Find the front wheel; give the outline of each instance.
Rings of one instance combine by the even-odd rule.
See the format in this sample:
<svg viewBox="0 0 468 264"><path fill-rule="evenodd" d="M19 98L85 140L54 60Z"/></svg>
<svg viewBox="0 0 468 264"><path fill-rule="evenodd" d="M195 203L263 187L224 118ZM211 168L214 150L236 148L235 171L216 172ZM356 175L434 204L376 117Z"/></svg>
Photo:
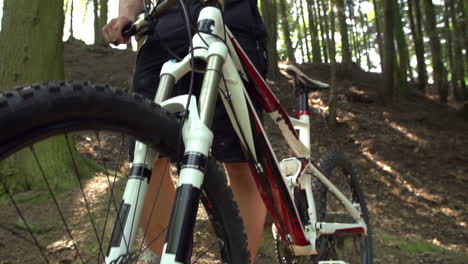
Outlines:
<svg viewBox="0 0 468 264"><path fill-rule="evenodd" d="M323 236L318 239L318 246L320 260L342 260L349 263L373 264L372 232L369 214L367 206L363 192L361 188L359 176L356 170L352 165L351 161L342 153L338 152L331 152L323 157L319 162L320 169L323 173L352 203L360 212L367 226L367 234L336 234ZM316 195L317 219L320 222L343 223L355 223L355 221L350 215L338 199L320 182L316 181L314 191Z"/></svg>
<svg viewBox="0 0 468 264"><path fill-rule="evenodd" d="M119 210L129 171L128 142L137 139L169 158L177 157L178 120L157 105L141 96L90 82L67 81L63 82L53 82L11 90L0 94L0 210L2 214L0 221L0 238L9 243L0 243L0 259L10 263L103 263L112 240L112 231L124 228L113 224L122 222L116 221L117 217L125 219L125 210ZM241 264L248 263L249 256L246 247L246 238L236 204L223 176L218 171L215 164L210 161L204 181L199 209L194 231L191 263L228 263ZM110 263L135 263L150 245L160 239L165 239L164 231L169 223L162 223L161 233L154 234L154 241L145 241L147 226L128 218L126 223L133 223L132 228L138 229L134 243L130 244L128 238L123 239L128 253ZM169 198L159 194L152 204L154 221L160 221L158 215L163 209L155 205L164 206ZM165 179L172 183L177 178ZM163 171L172 169L166 166Z"/></svg>

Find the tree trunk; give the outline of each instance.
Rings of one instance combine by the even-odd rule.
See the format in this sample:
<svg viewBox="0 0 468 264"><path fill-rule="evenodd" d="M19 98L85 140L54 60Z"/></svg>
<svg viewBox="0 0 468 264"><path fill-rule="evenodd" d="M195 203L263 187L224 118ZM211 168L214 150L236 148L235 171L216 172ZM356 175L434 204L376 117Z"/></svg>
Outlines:
<svg viewBox="0 0 468 264"><path fill-rule="evenodd" d="M357 29L356 21L354 13L354 9L355 7L353 1L349 1L345 4L348 9L349 15L349 19L351 20L351 24L349 30L349 32L351 36L351 41L352 45L351 46L351 50L353 51L355 60L358 65L362 64L361 63L361 55L360 51L358 34Z"/></svg>
<svg viewBox="0 0 468 264"><path fill-rule="evenodd" d="M370 59L370 49L371 51L369 36L371 34L369 30L369 25L368 20L366 15L365 17L362 11L361 6L362 5L359 5L358 11L359 13L360 22L363 28L365 27L366 28L365 33L363 30L363 37L366 53L366 59L367 67L368 71L370 71L372 67L372 63ZM362 0L360 0L359 3L360 4L362 3Z"/></svg>
<svg viewBox="0 0 468 264"><path fill-rule="evenodd" d="M398 61L396 64L397 83L398 90L395 89L399 94L405 96L408 92L408 87L407 83L408 73L408 69L409 53L403 29L403 24L401 19L400 8L398 1L393 1L394 5L393 13L394 15L394 25L395 29L394 31L396 43L397 43Z"/></svg>
<svg viewBox="0 0 468 264"><path fill-rule="evenodd" d="M377 0L373 0L373 3L375 15L375 24L377 35L376 39L377 41L380 58L381 65L385 64L384 63L384 51L382 34L381 27L381 10ZM387 0L383 0L385 1Z"/></svg>
<svg viewBox="0 0 468 264"><path fill-rule="evenodd" d="M460 35L458 35L462 37L457 38L461 47L465 47L465 54L464 58L465 68L464 76L468 76L468 19L467 15L468 11L468 4L462 0L458 0L456 3L457 10L460 15L460 22L459 29ZM465 104L466 108L468 109L468 104ZM468 93L468 91L465 91L465 93Z"/></svg>
<svg viewBox="0 0 468 264"><path fill-rule="evenodd" d="M99 3L100 8L99 11L99 26L98 30L99 38L99 44L106 45L107 45L101 32L101 29L107 24L108 16L108 0L100 0Z"/></svg>
<svg viewBox="0 0 468 264"><path fill-rule="evenodd" d="M287 9L286 0L279 0L280 8L281 24L286 47L287 54L287 58L291 63L295 63L296 62L292 45L292 43L290 35L291 34L287 17L288 12L286 12L290 9Z"/></svg>
<svg viewBox="0 0 468 264"><path fill-rule="evenodd" d="M330 40L330 36L329 20L327 17L327 11L329 11L329 6L327 2L326 1L328 0L319 0L322 7L323 12L324 16L323 14L324 20L323 18L324 24L324 37L323 41L325 42L328 49L327 49L329 52L330 48L329 46L331 45ZM327 59L326 62L328 61ZM334 46L333 48L335 48ZM331 57L331 54L330 55Z"/></svg>
<svg viewBox="0 0 468 264"><path fill-rule="evenodd" d="M412 38L414 43L414 47L417 61L417 66L418 82L417 86L420 91L424 91L427 80L427 74L425 61L423 40L422 36L421 21L421 12L419 8L419 0L408 0L408 14L411 32ZM416 20L414 17L414 8L416 11ZM413 3L415 4L413 9Z"/></svg>
<svg viewBox="0 0 468 264"><path fill-rule="evenodd" d="M303 7L303 2L301 1L299 1L300 11L301 22L303 26L301 27L299 25L299 30L301 30L301 28L303 28L303 32L299 31L301 32L301 38L299 39L303 39L303 42L305 46L307 60L304 59L303 61L306 62L311 62L313 57L312 53L310 51L309 46L309 42L307 36L307 32L308 30L307 25L304 14L305 12L304 8ZM309 17L311 16L310 12L308 12Z"/></svg>
<svg viewBox="0 0 468 264"><path fill-rule="evenodd" d="M94 10L93 8L94 18L94 27L95 45L97 45L106 46L107 44L102 34L101 30L104 25L107 24L108 2L107 0L93 0Z"/></svg>
<svg viewBox="0 0 468 264"><path fill-rule="evenodd" d="M456 75L457 78L456 87L454 87L454 91L458 94L460 101L464 102L468 100L468 93L466 90L466 86L464 78L464 65L462 48L464 41L461 37L462 33L463 24L458 21L456 15L456 11L455 0L448 0L449 4L449 15L451 19L452 23L453 55L453 66L454 70L452 75ZM468 103L466 106L468 110ZM467 57L467 55L464 56Z"/></svg>
<svg viewBox="0 0 468 264"><path fill-rule="evenodd" d="M0 33L0 40L9 40L0 42L0 59L2 67L0 69L0 91L17 86L23 86L48 80L59 80L64 78L63 44L62 40L64 19L63 1L49 1L47 5L40 0L4 0L2 26ZM13 192L34 189L45 188L41 172L30 149L24 149L0 163L0 174L6 175L2 178ZM70 165L70 156L63 137L56 138L34 145L45 174L49 176L52 187L62 188L76 183L76 178L70 177L64 177L64 175L73 175L74 171ZM82 163L83 158L81 156L78 161Z"/></svg>
<svg viewBox="0 0 468 264"><path fill-rule="evenodd" d="M325 15L322 14L324 8L320 0L313 1L314 3L314 7L317 11L318 16L318 20L321 34L321 45L324 57L324 62L328 64L328 48L326 42L326 32L325 21L327 20Z"/></svg>
<svg viewBox="0 0 468 264"><path fill-rule="evenodd" d="M443 15L445 27L444 31L446 40L446 52L448 64L448 69L450 73L450 79L452 86L453 95L457 101L461 101L461 98L458 92L458 78L457 73L455 69L454 62L453 42L452 35L453 27L451 27L450 20L449 15L450 17L450 5L449 1L445 0L444 7L444 13Z"/></svg>
<svg viewBox="0 0 468 264"><path fill-rule="evenodd" d="M394 17L393 10L394 6L393 1L387 0L384 3L384 14L385 12L384 21L384 62L382 66L384 75L384 84L379 94L382 102L387 105L391 104L393 100L394 77L395 61L394 33Z"/></svg>
<svg viewBox="0 0 468 264"><path fill-rule="evenodd" d="M0 91L20 85L24 85L47 80L55 80L64 78L63 54L63 44L61 38L63 31L64 16L63 11L63 1L53 1L49 4L45 5L39 0L4 0L4 10L0 35L0 59L2 67L0 69Z"/></svg>
<svg viewBox="0 0 468 264"><path fill-rule="evenodd" d="M331 128L336 126L337 108L337 71L335 55L336 55L335 42L335 19L334 4L334 0L330 0L329 15L331 32L328 46L329 48L331 71L331 79L330 84L331 90L330 97L328 102L329 108L329 114L327 122Z"/></svg>
<svg viewBox="0 0 468 264"><path fill-rule="evenodd" d="M336 4L338 15L339 27L341 38L341 49L343 69L340 73L342 74L344 78L349 79L350 77L352 66L352 60L349 42L348 31L348 26L347 28L344 0L336 0Z"/></svg>
<svg viewBox="0 0 468 264"><path fill-rule="evenodd" d="M73 20L74 16L73 18L74 8L74 0L70 0L71 4L70 2L70 35L69 40L71 40L75 39L74 37L73 24Z"/></svg>
<svg viewBox="0 0 468 264"><path fill-rule="evenodd" d="M309 13L309 29L311 37L312 47L312 53L313 61L314 63L318 63L322 62L319 37L317 28L318 20L318 16L316 10L313 5L313 0L307 0L307 9Z"/></svg>
<svg viewBox="0 0 468 264"><path fill-rule="evenodd" d="M423 4L425 12L425 30L429 38L429 42L431 50L432 59L433 73L434 85L438 91L440 103L447 103L448 92L447 77L446 70L442 60L442 51L440 42L440 38L437 31L436 24L436 19L434 10L434 6L431 0L423 0Z"/></svg>
<svg viewBox="0 0 468 264"><path fill-rule="evenodd" d="M268 59L268 78L274 80L278 80L281 76L278 66L278 55L276 47L277 37L278 39L277 26L277 4L276 0L261 0L261 7L262 17L265 23L268 35L267 43Z"/></svg>

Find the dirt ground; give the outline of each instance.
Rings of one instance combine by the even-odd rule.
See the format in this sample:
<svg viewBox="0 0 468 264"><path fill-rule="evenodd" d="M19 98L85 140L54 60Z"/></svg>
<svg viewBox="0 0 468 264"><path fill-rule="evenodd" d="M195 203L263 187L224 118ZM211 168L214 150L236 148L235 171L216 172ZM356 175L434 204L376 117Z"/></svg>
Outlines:
<svg viewBox="0 0 468 264"><path fill-rule="evenodd" d="M438 104L433 97L415 93L404 99L398 99L392 107L385 107L376 103L376 91L381 83L380 74L364 72L356 68L353 72L353 82L340 83L338 102L338 127L328 127L324 121L328 114L327 103L329 92L315 92L310 94L309 102L315 116L312 122L312 149L314 158L318 158L330 150L345 151L357 166L362 178L374 229L375 263L468 263L468 121L461 118L453 105L447 106ZM105 48L85 46L78 42L65 45L66 78L91 80L109 83L118 87L126 88L130 86L135 53ZM270 82L275 93L288 110L294 110L294 98L285 78L276 82ZM272 263L275 257L271 236L270 227L266 225L265 240L255 263ZM271 132L272 143L280 158L289 156L279 133L271 122L265 121L265 128ZM329 78L328 66L323 64L300 66L306 73L316 79L327 82Z"/></svg>
<svg viewBox="0 0 468 264"><path fill-rule="evenodd" d="M468 259L468 193L468 121L461 118L455 108L438 104L433 97L416 93L403 100L399 100L391 107L384 107L376 103L376 91L382 82L380 74L366 72L354 67L351 83L340 83L338 127L334 128L328 127L324 121L328 110L327 103L329 92L315 92L310 95L309 103L316 114L312 122L314 156L318 157L331 150L340 150L346 152L358 166L362 176L376 236L376 263L465 263ZM68 46L66 55L67 77L75 78L77 72L88 73L87 78L112 83L120 87L126 87L130 76L134 52L118 51L114 55L112 60L107 52L94 52L88 65L97 65L92 60L102 61L98 69L94 70L80 66L80 62L89 56L82 55L80 50ZM277 83L270 82L274 91L287 110L294 110L295 100L285 78ZM329 82L329 67L323 64L300 66L306 73L314 78ZM272 126L271 122L266 121L265 127L272 132L273 144L279 155L285 157L289 154L282 146L281 136ZM273 254L272 246L268 244L261 252L258 263L269 263ZM111 65L104 64L107 60L112 61Z"/></svg>

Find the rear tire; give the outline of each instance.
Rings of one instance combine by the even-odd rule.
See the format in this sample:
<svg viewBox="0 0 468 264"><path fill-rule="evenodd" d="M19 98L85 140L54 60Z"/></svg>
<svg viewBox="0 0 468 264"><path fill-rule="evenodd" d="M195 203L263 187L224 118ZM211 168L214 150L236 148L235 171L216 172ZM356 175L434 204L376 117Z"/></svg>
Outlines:
<svg viewBox="0 0 468 264"><path fill-rule="evenodd" d="M363 235L330 235L319 238L317 247L325 251L319 254L321 260L327 260L331 259L342 260L352 263L373 264L373 251L372 232L368 210L364 195L361 188L359 176L356 170L349 159L342 152L331 152L323 157L319 162L319 166L321 170L330 180L355 206L360 212L367 226L367 234ZM322 222L351 223L355 222L339 201L328 190L320 181L314 182L316 196L317 220Z"/></svg>
<svg viewBox="0 0 468 264"><path fill-rule="evenodd" d="M108 241L102 242L97 240L109 240L117 212L126 178L122 176L126 170L125 161L128 157L128 139L138 139L173 160L176 160L177 146L178 120L159 106L139 95L112 88L108 86L84 81L52 82L10 90L0 94L0 186L0 209L3 213L0 222L0 237L8 237L12 243L0 247L0 258L10 263L36 263L40 262L61 263L70 263L81 260L87 263L103 263L103 257L106 253ZM249 262L246 239L238 209L223 173L218 170L215 162L210 160L203 186L201 200L205 209L198 213L204 217L197 219L196 227L202 228L194 233L193 253L203 256L192 256L192 263L227 263L244 264ZM19 151L29 153L31 165L40 168L41 174L40 179L44 181L41 188L34 184L27 187L20 192L3 164L16 164L12 160ZM70 171L74 171L76 175L59 174L60 177L49 177L47 166L55 162L41 158L40 143L52 137L63 140L64 153L70 153ZM70 177L77 185L60 189L55 181ZM93 172L91 177L85 178L82 167ZM63 216L62 227L56 225ZM205 227L204 223L211 223L211 228ZM207 238L214 238L212 245ZM213 245L216 249L208 248Z"/></svg>

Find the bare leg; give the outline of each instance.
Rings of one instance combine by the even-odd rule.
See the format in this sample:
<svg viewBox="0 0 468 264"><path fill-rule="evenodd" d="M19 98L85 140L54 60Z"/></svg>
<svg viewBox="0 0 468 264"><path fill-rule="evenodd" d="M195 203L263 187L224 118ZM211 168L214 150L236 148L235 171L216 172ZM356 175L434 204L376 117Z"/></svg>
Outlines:
<svg viewBox="0 0 468 264"><path fill-rule="evenodd" d="M153 168L151 179L143 208L140 225L144 231L147 227L145 238L146 243L150 244L149 249L156 254L161 255L163 246L166 238L166 229L168 225L175 193L175 187L172 181L170 163L167 158L161 158L156 161ZM151 213L153 207L156 212Z"/></svg>
<svg viewBox="0 0 468 264"><path fill-rule="evenodd" d="M170 165L168 159L159 159L155 163L147 195L143 209L141 225L144 229L148 224L148 231L146 232L145 241L150 244L149 250L157 254L161 254L163 246L165 242L166 234L164 230L168 225L175 193L175 189L170 172ZM255 183L248 163L225 163L226 170L229 177L230 185L234 194L234 198L239 206L240 214L246 227L249 249L253 263L261 241L266 213L266 210ZM157 215L150 216L157 193L160 188L160 192L154 208L157 208Z"/></svg>
<svg viewBox="0 0 468 264"><path fill-rule="evenodd" d="M266 210L249 166L245 161L241 163L225 163L224 165L228 175L229 176L230 186L233 191L235 199L239 207L241 217L242 217L247 233L249 250L251 255L252 263L254 262L262 237L266 213Z"/></svg>

